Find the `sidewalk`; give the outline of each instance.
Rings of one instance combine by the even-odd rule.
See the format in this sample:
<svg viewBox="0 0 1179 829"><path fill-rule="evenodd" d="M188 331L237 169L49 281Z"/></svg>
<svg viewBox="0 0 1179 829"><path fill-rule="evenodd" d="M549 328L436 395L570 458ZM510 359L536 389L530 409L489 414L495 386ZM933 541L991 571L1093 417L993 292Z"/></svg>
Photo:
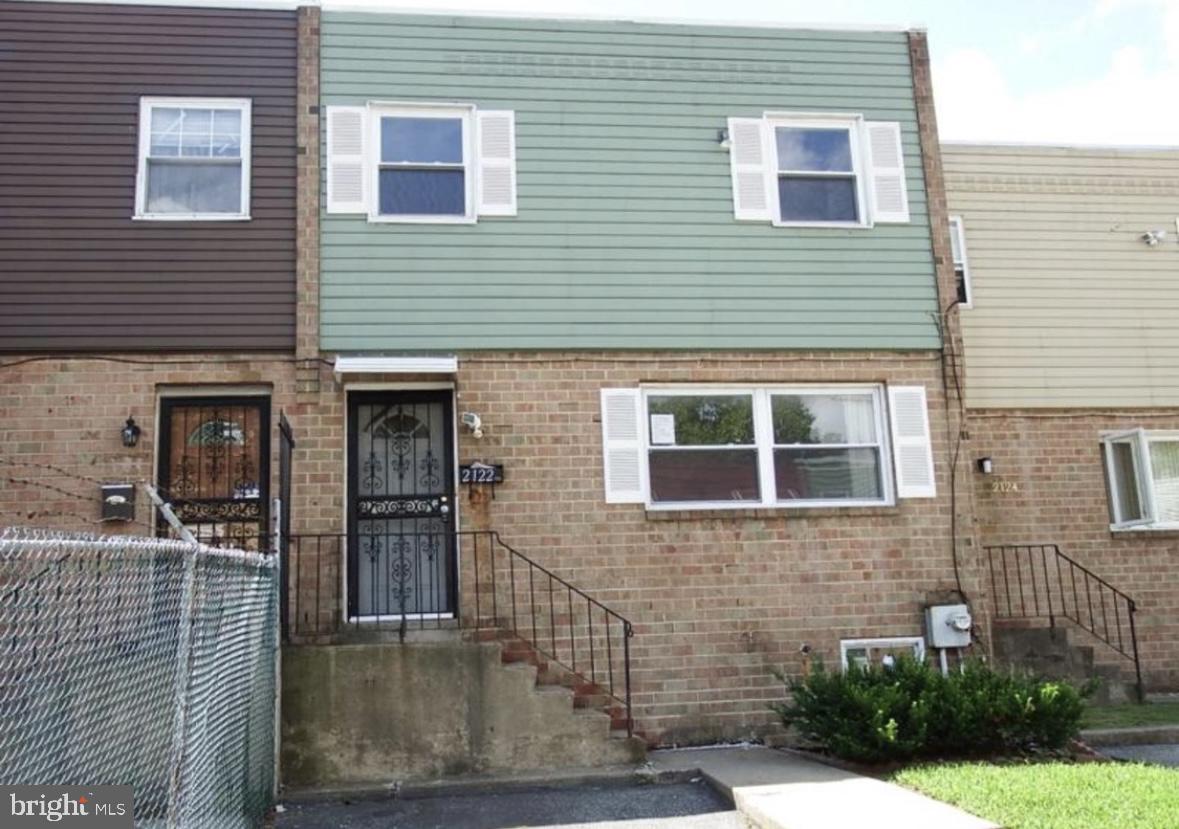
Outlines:
<svg viewBox="0 0 1179 829"><path fill-rule="evenodd" d="M760 746L653 751L648 760L657 775L697 771L730 796L743 816L757 829L830 829L834 827L853 829L997 829L996 825L937 801L895 785Z"/></svg>

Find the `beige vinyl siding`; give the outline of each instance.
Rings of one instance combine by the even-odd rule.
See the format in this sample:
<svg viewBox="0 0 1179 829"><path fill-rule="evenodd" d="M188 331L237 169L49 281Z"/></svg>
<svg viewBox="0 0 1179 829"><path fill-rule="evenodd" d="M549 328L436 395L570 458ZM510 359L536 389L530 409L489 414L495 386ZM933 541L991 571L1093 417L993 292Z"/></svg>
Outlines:
<svg viewBox="0 0 1179 829"><path fill-rule="evenodd" d="M963 310L968 404L973 407L1099 407L1179 405L1179 173L1179 150L1155 150L946 145L942 148L949 213L963 218L973 294L973 309ZM1141 241L1144 231L1164 229L1168 237L1155 248Z"/></svg>

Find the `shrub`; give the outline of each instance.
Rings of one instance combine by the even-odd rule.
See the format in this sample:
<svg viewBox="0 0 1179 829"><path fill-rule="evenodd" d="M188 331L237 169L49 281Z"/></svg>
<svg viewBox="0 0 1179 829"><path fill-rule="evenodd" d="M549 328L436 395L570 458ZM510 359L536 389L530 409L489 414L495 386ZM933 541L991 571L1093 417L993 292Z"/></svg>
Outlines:
<svg viewBox="0 0 1179 829"><path fill-rule="evenodd" d="M808 678L785 679L792 700L773 706L784 722L838 757L863 762L907 760L919 757L984 756L1061 749L1079 730L1084 697L1091 691L1065 683L996 671L978 661L967 662L962 669L944 676L935 668L908 657L898 659L893 667L853 667L845 672L826 671L820 665Z"/></svg>

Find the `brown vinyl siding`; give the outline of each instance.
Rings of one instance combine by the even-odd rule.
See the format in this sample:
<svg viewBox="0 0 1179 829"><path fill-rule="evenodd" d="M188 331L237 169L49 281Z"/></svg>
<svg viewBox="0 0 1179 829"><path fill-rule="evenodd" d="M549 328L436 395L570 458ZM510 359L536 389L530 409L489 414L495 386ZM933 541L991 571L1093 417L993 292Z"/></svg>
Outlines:
<svg viewBox="0 0 1179 829"><path fill-rule="evenodd" d="M16 2L0 0L0 250L0 351L194 350L288 350L294 348L295 312L296 13L287 11ZM185 222L133 221L137 161L139 100L143 96L249 98L252 102L252 165L250 221Z"/></svg>

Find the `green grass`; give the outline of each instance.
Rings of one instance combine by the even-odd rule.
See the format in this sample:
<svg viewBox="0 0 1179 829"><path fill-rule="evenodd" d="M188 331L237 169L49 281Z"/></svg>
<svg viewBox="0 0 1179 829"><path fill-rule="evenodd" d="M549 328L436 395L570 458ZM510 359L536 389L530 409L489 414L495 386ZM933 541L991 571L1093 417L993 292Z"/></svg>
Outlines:
<svg viewBox="0 0 1179 829"><path fill-rule="evenodd" d="M1086 709L1082 723L1082 728L1114 728L1155 725L1179 725L1179 702L1166 702L1164 703L1128 704L1112 706L1094 706Z"/></svg>
<svg viewBox="0 0 1179 829"><path fill-rule="evenodd" d="M893 774L892 781L919 791L1010 829L1175 829L1179 824L1179 770L1129 763L1028 762L999 765L984 763L959 763L913 767Z"/></svg>

